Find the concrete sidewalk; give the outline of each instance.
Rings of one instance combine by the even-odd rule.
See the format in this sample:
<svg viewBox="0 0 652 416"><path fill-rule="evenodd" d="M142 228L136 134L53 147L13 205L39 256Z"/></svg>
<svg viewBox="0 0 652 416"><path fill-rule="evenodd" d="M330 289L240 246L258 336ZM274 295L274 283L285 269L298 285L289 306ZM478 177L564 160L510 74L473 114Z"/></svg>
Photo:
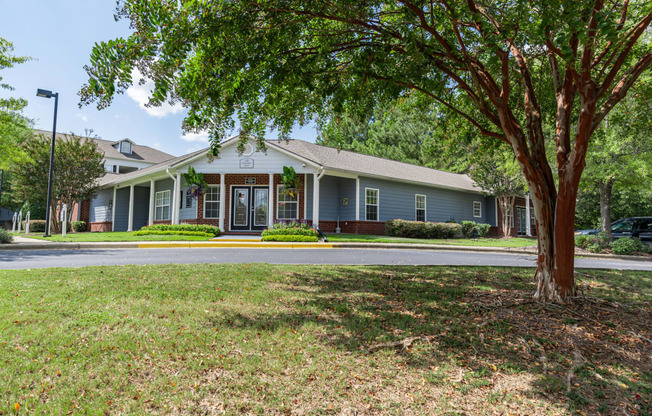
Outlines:
<svg viewBox="0 0 652 416"><path fill-rule="evenodd" d="M511 254L519 254L536 255L536 246L515 248L424 244L390 243L343 242L325 243L279 242L265 242L248 238L224 238L205 241L176 241L109 242L54 242L14 236L14 244L0 244L0 250L76 250L109 249L174 248L243 248L250 249L259 248L298 249L390 249L413 250L453 251ZM577 258L613 259L652 262L652 256L632 256L586 253L576 254Z"/></svg>

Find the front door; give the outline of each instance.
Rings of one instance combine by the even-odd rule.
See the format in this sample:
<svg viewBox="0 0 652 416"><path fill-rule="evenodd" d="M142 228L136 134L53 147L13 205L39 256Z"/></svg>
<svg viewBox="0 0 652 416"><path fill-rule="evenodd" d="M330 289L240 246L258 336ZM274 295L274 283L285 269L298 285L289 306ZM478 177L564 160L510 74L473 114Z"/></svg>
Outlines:
<svg viewBox="0 0 652 416"><path fill-rule="evenodd" d="M233 186L231 196L231 220L230 229L234 231L249 231L262 230L266 228L268 220L269 191L267 187L239 186Z"/></svg>
<svg viewBox="0 0 652 416"><path fill-rule="evenodd" d="M517 214L516 218L517 222L517 231L519 235L525 235L527 232L526 226L527 226L526 222L527 220L526 213L526 209L523 207L517 207Z"/></svg>

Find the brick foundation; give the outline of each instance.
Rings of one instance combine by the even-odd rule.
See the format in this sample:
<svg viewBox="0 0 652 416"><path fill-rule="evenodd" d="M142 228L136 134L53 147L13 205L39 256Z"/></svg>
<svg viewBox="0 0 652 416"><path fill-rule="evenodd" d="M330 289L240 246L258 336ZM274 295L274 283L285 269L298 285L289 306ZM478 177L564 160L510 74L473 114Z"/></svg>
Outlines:
<svg viewBox="0 0 652 416"><path fill-rule="evenodd" d="M87 223L87 230L91 232L111 232L112 230L112 222L94 222L92 223Z"/></svg>
<svg viewBox="0 0 652 416"><path fill-rule="evenodd" d="M362 234L381 235L385 235L385 222L369 221L340 221L341 233ZM337 226L337 221L320 220L319 227L324 233L334 233Z"/></svg>
<svg viewBox="0 0 652 416"><path fill-rule="evenodd" d="M152 223L157 224L162 224L171 225L171 220L163 220L161 221L155 221Z"/></svg>

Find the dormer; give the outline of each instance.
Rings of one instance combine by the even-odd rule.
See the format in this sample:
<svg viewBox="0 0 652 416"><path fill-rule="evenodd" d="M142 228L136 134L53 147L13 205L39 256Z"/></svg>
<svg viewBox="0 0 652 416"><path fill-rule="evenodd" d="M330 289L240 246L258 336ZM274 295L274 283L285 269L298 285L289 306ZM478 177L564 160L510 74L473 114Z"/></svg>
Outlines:
<svg viewBox="0 0 652 416"><path fill-rule="evenodd" d="M126 138L122 140L113 145L120 153L127 155L131 155L132 153L134 143L130 140Z"/></svg>

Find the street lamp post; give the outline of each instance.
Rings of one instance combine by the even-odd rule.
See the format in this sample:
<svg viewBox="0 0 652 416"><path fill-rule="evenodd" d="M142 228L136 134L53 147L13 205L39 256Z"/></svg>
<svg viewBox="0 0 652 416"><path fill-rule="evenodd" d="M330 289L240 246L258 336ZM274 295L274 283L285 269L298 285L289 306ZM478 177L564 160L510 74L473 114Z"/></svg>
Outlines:
<svg viewBox="0 0 652 416"><path fill-rule="evenodd" d="M57 115L58 99L58 94L47 90L39 89L37 91L37 96L47 98L55 97L54 112L54 116L51 146L49 170L48 186L46 208L46 224L44 237L50 237L51 209L51 200L53 176L54 159Z"/></svg>

